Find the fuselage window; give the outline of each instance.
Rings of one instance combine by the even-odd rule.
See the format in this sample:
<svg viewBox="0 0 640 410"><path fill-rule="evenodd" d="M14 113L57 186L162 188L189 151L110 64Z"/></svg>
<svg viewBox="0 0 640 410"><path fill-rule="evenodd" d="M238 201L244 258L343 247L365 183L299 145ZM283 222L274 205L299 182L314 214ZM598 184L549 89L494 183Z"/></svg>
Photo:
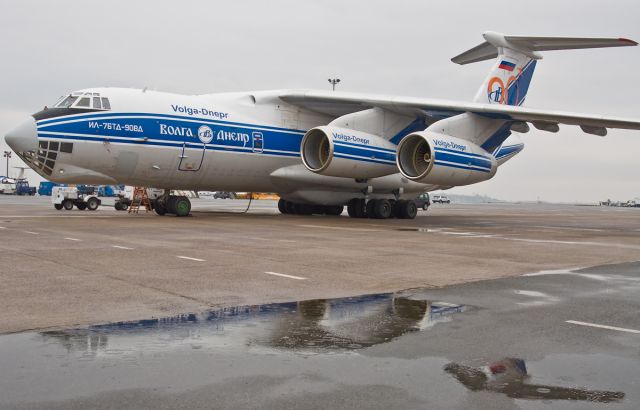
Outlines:
<svg viewBox="0 0 640 410"><path fill-rule="evenodd" d="M79 97L73 96L69 96L67 97L56 106L62 108L67 108L71 106L77 99Z"/></svg>
<svg viewBox="0 0 640 410"><path fill-rule="evenodd" d="M108 99L108 98L103 97L101 98L102 104L102 109L109 110L111 109L109 100Z"/></svg>
<svg viewBox="0 0 640 410"><path fill-rule="evenodd" d="M93 97L93 108L96 109L102 109L101 101L100 97Z"/></svg>
<svg viewBox="0 0 640 410"><path fill-rule="evenodd" d="M72 153L73 149L73 143L70 143L62 142L60 146L60 152L67 153Z"/></svg>
<svg viewBox="0 0 640 410"><path fill-rule="evenodd" d="M80 99L76 105L76 107L90 107L90 100L88 97L84 97Z"/></svg>

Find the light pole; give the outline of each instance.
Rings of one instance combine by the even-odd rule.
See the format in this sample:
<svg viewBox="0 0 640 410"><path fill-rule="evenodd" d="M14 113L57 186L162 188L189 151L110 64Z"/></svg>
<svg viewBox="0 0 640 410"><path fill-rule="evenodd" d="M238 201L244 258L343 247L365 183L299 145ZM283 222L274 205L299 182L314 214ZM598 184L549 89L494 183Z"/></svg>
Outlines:
<svg viewBox="0 0 640 410"><path fill-rule="evenodd" d="M9 163L9 159L11 158L12 154L12 152L10 151L4 151L4 156L6 159L6 175L7 179L9 177L8 173Z"/></svg>
<svg viewBox="0 0 640 410"><path fill-rule="evenodd" d="M338 84L341 80L338 78L331 78L327 81L331 84L332 84L333 91L335 91L336 84Z"/></svg>

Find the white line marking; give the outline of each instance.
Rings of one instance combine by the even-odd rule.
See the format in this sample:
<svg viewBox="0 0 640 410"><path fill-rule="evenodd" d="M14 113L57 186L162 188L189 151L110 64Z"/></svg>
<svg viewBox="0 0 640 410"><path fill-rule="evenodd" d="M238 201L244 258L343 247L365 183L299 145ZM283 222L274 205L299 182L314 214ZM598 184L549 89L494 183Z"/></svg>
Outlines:
<svg viewBox="0 0 640 410"><path fill-rule="evenodd" d="M273 272L263 272L266 274L293 279L300 280L306 280L307 278L296 276L284 274Z"/></svg>
<svg viewBox="0 0 640 410"><path fill-rule="evenodd" d="M80 241L82 240L75 238L67 237L63 239L66 239L64 240L76 241Z"/></svg>
<svg viewBox="0 0 640 410"><path fill-rule="evenodd" d="M0 226L0 229L8 229L6 227Z"/></svg>
<svg viewBox="0 0 640 410"><path fill-rule="evenodd" d="M26 233L34 235L38 235L39 234L38 232L28 231L23 231Z"/></svg>
<svg viewBox="0 0 640 410"><path fill-rule="evenodd" d="M571 274L575 273L573 271L577 270L584 269L583 267L577 267L573 268L564 269L552 270L544 270L536 272L524 274L521 276L530 277L537 276L554 275Z"/></svg>
<svg viewBox="0 0 640 410"><path fill-rule="evenodd" d="M185 256L182 256L178 255L177 258L188 260L196 261L200 262L204 262L207 260L202 259L189 257Z"/></svg>
<svg viewBox="0 0 640 410"><path fill-rule="evenodd" d="M576 324L577 325L586 326L605 329L618 331L636 334L640 334L640 330L616 327L591 323L571 320L567 320L566 323Z"/></svg>
<svg viewBox="0 0 640 410"><path fill-rule="evenodd" d="M526 296L535 297L541 297L545 298L549 296L541 292L536 291L524 290L516 290L515 293L518 294Z"/></svg>
<svg viewBox="0 0 640 410"><path fill-rule="evenodd" d="M121 249L126 250L132 250L135 248L125 247L127 246L112 245L113 248Z"/></svg>

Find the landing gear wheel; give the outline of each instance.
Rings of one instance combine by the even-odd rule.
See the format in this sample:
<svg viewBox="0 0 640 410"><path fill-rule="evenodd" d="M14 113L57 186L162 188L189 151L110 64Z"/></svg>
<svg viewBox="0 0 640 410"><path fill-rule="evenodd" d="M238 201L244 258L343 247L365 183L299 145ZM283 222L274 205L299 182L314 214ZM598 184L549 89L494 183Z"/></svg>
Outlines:
<svg viewBox="0 0 640 410"><path fill-rule="evenodd" d="M287 211L287 201L283 199L280 199L278 202L278 208L281 214L286 214L290 213Z"/></svg>
<svg viewBox="0 0 640 410"><path fill-rule="evenodd" d="M344 210L344 206L340 205L336 205L338 206L326 206L324 212L327 215L338 216L342 214Z"/></svg>
<svg viewBox="0 0 640 410"><path fill-rule="evenodd" d="M366 210L365 203L364 199L353 198L348 204L347 208L349 216L353 218L362 218L366 216Z"/></svg>
<svg viewBox="0 0 640 410"><path fill-rule="evenodd" d="M363 216L363 217L374 218L374 211L375 203L378 201L374 199L367 201L365 208L365 213Z"/></svg>
<svg viewBox="0 0 640 410"><path fill-rule="evenodd" d="M181 217L188 216L190 212L191 208L191 204L189 199L187 197L183 196L177 196L174 202L176 216Z"/></svg>
<svg viewBox="0 0 640 410"><path fill-rule="evenodd" d="M62 206L63 206L65 210L72 210L74 205L73 201L69 200L70 199L65 199L64 201L63 199Z"/></svg>
<svg viewBox="0 0 640 410"><path fill-rule="evenodd" d="M54 204L54 208L57 210L61 210L63 209L63 205L61 204Z"/></svg>
<svg viewBox="0 0 640 410"><path fill-rule="evenodd" d="M98 209L99 205L98 199L94 197L92 197L86 202L86 206L89 211L94 211Z"/></svg>
<svg viewBox="0 0 640 410"><path fill-rule="evenodd" d="M377 219L387 219L391 216L392 208L390 201L385 199L380 199L378 200L374 200L373 209L373 217Z"/></svg>
<svg viewBox="0 0 640 410"><path fill-rule="evenodd" d="M285 208L286 214L295 214L295 210L294 203L289 201L285 201Z"/></svg>
<svg viewBox="0 0 640 410"><path fill-rule="evenodd" d="M162 201L158 199L157 198L154 202L154 206L153 207L156 214L162 216L166 214L167 213L167 209L165 204L164 201Z"/></svg>
<svg viewBox="0 0 640 410"><path fill-rule="evenodd" d="M311 215L313 212L313 208L311 205L305 204L300 204L294 203L294 208L295 214L302 215Z"/></svg>
<svg viewBox="0 0 640 410"><path fill-rule="evenodd" d="M87 206L87 204L85 203L77 203L76 206L79 210L85 210Z"/></svg>
<svg viewBox="0 0 640 410"><path fill-rule="evenodd" d="M414 219L417 214L417 207L414 201L410 200L408 201L398 201L397 206L397 216L402 219Z"/></svg>

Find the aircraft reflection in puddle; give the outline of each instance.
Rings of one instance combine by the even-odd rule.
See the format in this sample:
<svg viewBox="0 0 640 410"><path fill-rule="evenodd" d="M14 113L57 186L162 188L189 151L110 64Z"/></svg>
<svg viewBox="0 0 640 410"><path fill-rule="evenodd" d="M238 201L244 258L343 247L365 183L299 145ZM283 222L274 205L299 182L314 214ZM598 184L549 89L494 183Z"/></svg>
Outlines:
<svg viewBox="0 0 640 410"><path fill-rule="evenodd" d="M92 326L86 329L47 332L41 333L46 340L53 340L64 345L68 352L81 352L85 355L92 356L106 351L110 354L152 350L161 351L173 346L190 344L192 348L213 347L263 346L282 349L322 351L359 349L390 341L408 332L423 330L438 322L447 321L452 314L464 311L465 307L461 305L412 299L394 294L378 294L358 297L226 308L199 314L178 315L174 317Z"/></svg>
<svg viewBox="0 0 640 410"><path fill-rule="evenodd" d="M448 363L443 370L451 374L470 390L475 391L485 390L504 394L511 398L528 399L559 400L580 400L605 403L621 401L625 396L624 392L601 391L555 386L530 384L526 382L529 377L524 359L515 358L505 358L497 362L492 363L482 368L476 368L454 363Z"/></svg>

